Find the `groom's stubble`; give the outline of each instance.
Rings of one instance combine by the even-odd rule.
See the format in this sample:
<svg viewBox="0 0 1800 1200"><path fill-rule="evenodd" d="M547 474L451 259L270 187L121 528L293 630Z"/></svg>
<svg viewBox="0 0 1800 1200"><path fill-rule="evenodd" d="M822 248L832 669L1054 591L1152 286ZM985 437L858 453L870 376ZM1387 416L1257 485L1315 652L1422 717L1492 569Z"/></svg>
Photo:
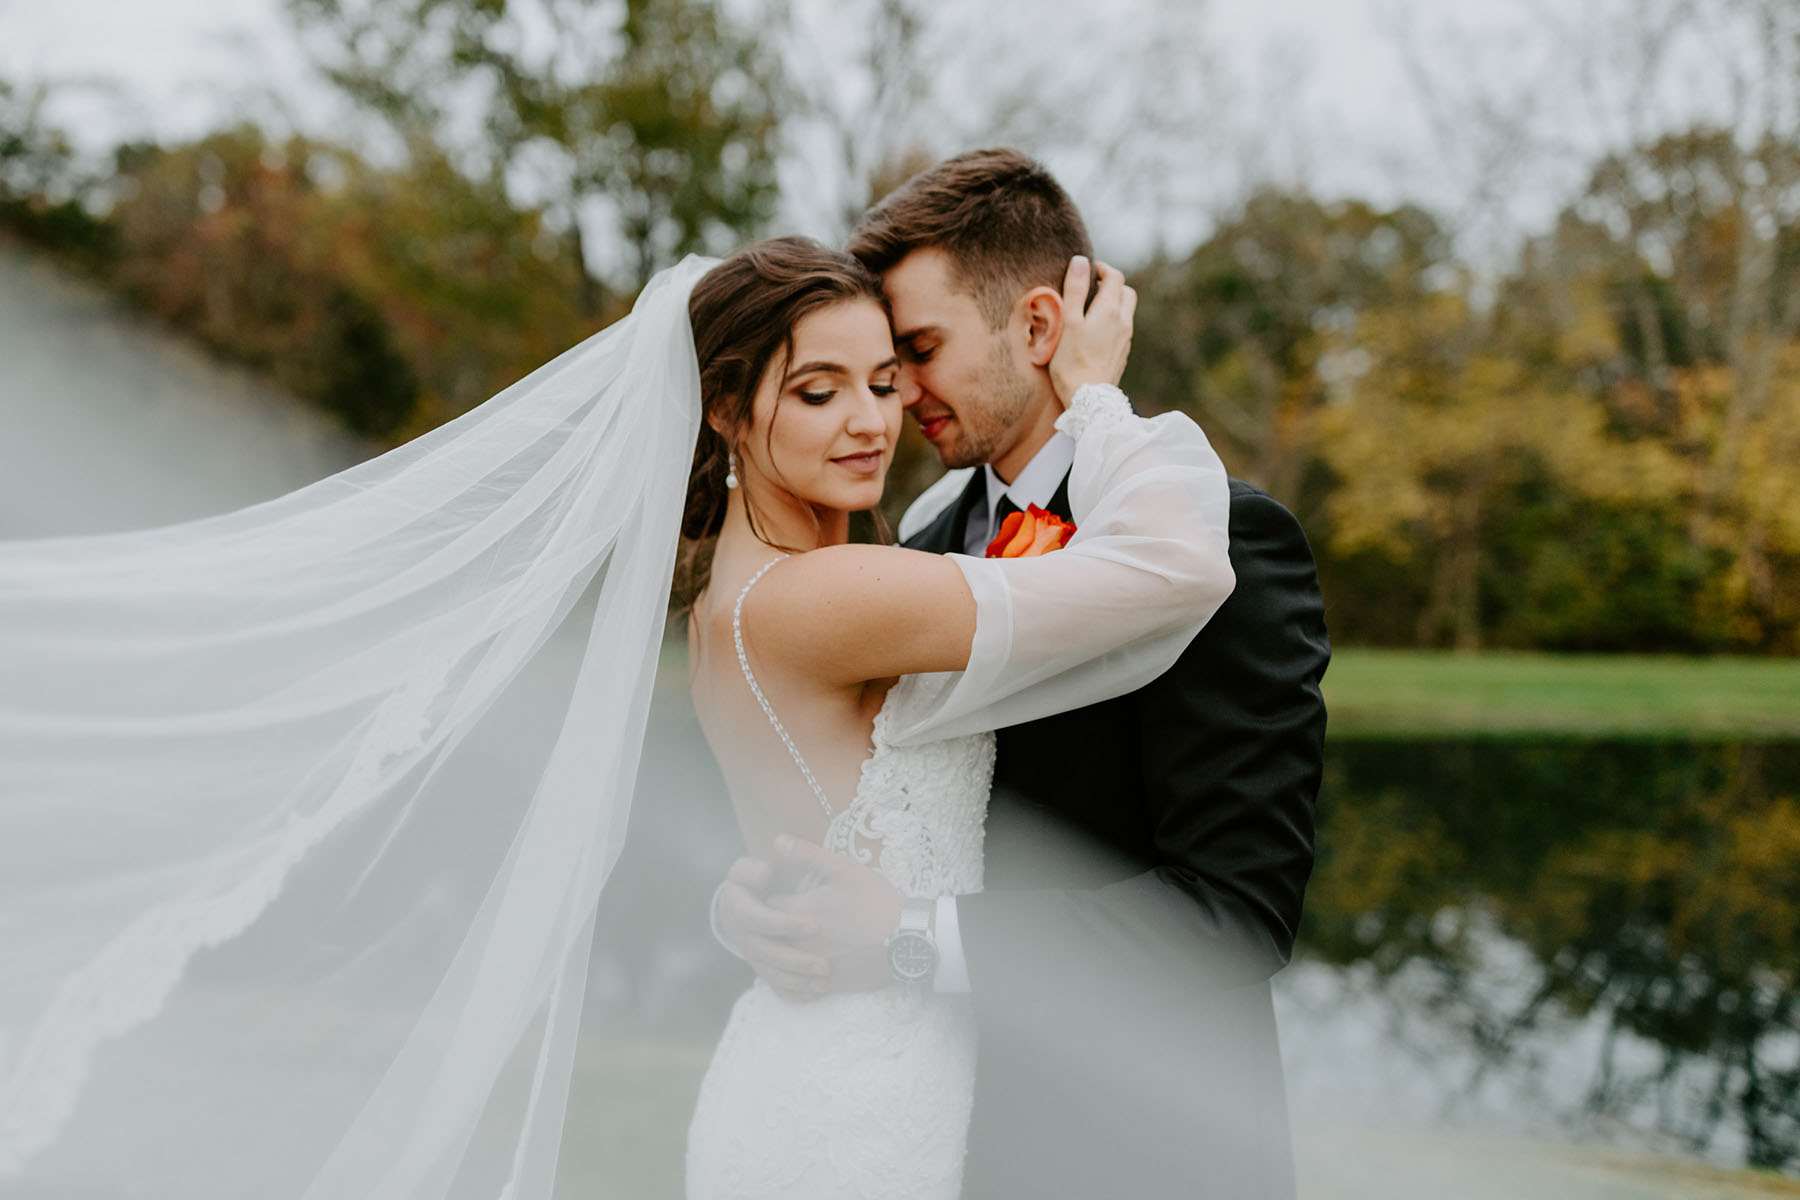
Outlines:
<svg viewBox="0 0 1800 1200"><path fill-rule="evenodd" d="M951 443L937 448L941 462L948 469L978 466L1003 457L1028 431L1029 417L1039 397L1030 380L1022 374L1004 337L995 335L978 383L978 394L954 399L961 435Z"/></svg>

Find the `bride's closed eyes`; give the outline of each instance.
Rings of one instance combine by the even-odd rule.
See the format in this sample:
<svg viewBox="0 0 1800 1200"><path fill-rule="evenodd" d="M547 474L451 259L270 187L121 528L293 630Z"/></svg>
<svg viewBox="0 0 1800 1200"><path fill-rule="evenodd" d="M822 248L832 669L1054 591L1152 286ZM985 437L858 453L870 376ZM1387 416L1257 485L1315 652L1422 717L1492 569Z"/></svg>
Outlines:
<svg viewBox="0 0 1800 1200"><path fill-rule="evenodd" d="M790 392L809 405L820 406L827 403L838 394L839 388L826 385L827 379L806 379L790 388ZM898 393L897 376L898 364L896 360L882 365L868 386L870 393L879 398L885 398ZM846 378L850 372L833 364L808 364L815 371Z"/></svg>
<svg viewBox="0 0 1800 1200"><path fill-rule="evenodd" d="M837 394L837 389L814 391L799 389L795 393L807 403L815 406L825 404ZM891 383L886 384L871 384L869 389L875 396L884 398L898 392L897 386Z"/></svg>

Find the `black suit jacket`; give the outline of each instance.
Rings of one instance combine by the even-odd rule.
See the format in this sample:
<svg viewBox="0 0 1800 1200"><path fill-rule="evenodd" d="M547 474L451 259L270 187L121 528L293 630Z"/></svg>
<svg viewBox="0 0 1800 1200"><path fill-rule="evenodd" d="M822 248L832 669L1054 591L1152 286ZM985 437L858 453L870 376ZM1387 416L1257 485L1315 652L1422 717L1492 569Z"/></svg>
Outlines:
<svg viewBox="0 0 1800 1200"><path fill-rule="evenodd" d="M958 913L980 1033L979 1066L965 1187L967 1200L1158 1195L1285 1199L1294 1193L1285 1097L1268 980L1288 961L1313 860L1315 802L1320 780L1326 712L1319 687L1330 653L1311 548L1294 517L1264 492L1232 479L1229 528L1235 591L1168 672L1132 694L1000 731L986 836L984 892L959 899ZM968 514L984 493L979 471L961 497L905 543L931 552L961 551ZM1069 516L1066 479L1049 508Z"/></svg>

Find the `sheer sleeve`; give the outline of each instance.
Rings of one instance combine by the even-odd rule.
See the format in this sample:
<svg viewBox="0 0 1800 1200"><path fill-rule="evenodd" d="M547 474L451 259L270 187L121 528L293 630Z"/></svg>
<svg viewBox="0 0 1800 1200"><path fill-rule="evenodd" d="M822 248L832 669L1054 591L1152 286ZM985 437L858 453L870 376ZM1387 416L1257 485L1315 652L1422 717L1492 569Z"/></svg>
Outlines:
<svg viewBox="0 0 1800 1200"><path fill-rule="evenodd" d="M977 603L977 625L967 670L907 676L889 702L890 741L912 743L1000 728L1090 704L1134 690L1166 671L1228 597L1235 582L1228 555L1228 483L1224 467L1199 426L1180 412L1145 419L1134 415L1119 389L1091 385L1080 390L1056 426L1077 441L1068 494L1077 531L1065 547L1041 557L1003 560L948 554L963 572Z"/></svg>

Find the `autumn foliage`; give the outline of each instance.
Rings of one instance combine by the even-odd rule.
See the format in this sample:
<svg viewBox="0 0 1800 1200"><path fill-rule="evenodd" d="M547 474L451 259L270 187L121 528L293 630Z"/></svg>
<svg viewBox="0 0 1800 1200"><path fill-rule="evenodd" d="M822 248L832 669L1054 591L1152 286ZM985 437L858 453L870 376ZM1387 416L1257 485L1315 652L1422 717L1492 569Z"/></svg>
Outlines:
<svg viewBox="0 0 1800 1200"><path fill-rule="evenodd" d="M1769 144L1746 154L1726 134L1695 130L1602 162L1550 231L1525 243L1505 276L1485 279L1455 257L1450 240L1426 212L1261 193L1187 258L1156 262L1138 273L1138 329L1126 386L1139 404L1184 408L1203 423L1233 472L1270 490L1299 514L1317 554L1335 640L1403 646L1654 652L1800 653L1800 347L1800 214L1791 203L1800 147Z"/></svg>
<svg viewBox="0 0 1800 1200"><path fill-rule="evenodd" d="M1141 299L1127 389L1142 410L1183 409L1200 420L1233 473L1268 490L1297 514L1311 539L1337 644L1636 652L1800 654L1800 147L1695 127L1599 160L1549 228L1523 242L1503 269L1475 269L1432 213L1269 190L1250 196L1189 253L1164 256L1131 273ZM505 65L486 165L456 160L412 111L413 94L380 89L382 61L346 64L346 78L405 135L404 158L381 166L345 147L238 127L180 146L121 146L109 171L86 178L28 99L0 87L0 225L59 251L157 317L375 437L396 443L460 414L624 312L644 274L692 249L717 249L771 230L773 84L726 109L704 101L703 78L743 81L771 68L750 51L705 56L645 22L687 12L677 0L631 9L637 55L608 86L534 85L497 31L497 10L469 7L458 71ZM507 164L549 145L570 164L565 190L533 205L506 186ZM937 472L924 445L908 437L890 481L890 518ZM623 214L612 246L583 240L582 205L607 198ZM664 57L685 84L662 99L634 72Z"/></svg>

